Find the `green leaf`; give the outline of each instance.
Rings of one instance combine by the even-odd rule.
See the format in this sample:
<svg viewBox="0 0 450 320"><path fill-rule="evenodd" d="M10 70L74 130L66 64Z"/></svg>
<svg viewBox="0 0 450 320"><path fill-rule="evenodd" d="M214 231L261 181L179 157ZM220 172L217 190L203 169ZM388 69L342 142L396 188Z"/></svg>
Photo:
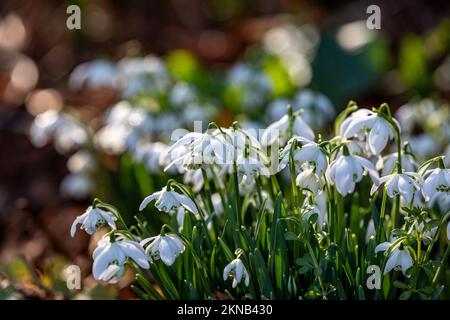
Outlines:
<svg viewBox="0 0 450 320"><path fill-rule="evenodd" d="M410 290L406 290L408 291L404 291L399 297L400 300L407 300L411 297L412 293Z"/></svg>

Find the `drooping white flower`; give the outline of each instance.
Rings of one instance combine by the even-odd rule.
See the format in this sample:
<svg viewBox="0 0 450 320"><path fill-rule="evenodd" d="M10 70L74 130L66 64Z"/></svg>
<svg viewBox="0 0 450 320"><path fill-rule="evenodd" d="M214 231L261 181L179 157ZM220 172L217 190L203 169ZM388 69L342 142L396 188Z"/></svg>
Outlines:
<svg viewBox="0 0 450 320"><path fill-rule="evenodd" d="M69 87L74 90L78 90L85 86L94 89L104 87L116 88L118 81L115 66L111 62L104 60L94 60L78 65L72 72L69 78Z"/></svg>
<svg viewBox="0 0 450 320"><path fill-rule="evenodd" d="M395 168L398 161L398 154L399 153L395 152L379 158L376 164L376 169L381 171L381 175L384 176L391 174ZM402 166L403 169L408 172L414 172L418 167L417 163L411 155L402 152L401 156Z"/></svg>
<svg viewBox="0 0 450 320"><path fill-rule="evenodd" d="M376 233L374 221L373 219L370 219L367 225L366 235L365 238L365 242L366 244L370 241L371 237L375 237L376 235ZM361 221L361 225L363 222L365 221Z"/></svg>
<svg viewBox="0 0 450 320"><path fill-rule="evenodd" d="M199 133L197 132L190 132L179 139L169 148L167 152L177 151L175 154L171 154L171 158L172 162L165 168L167 169L174 165L182 165L185 169L194 170L214 164L222 164L229 163L233 158L233 147L223 134L217 130L212 130L212 132ZM178 151L181 146L183 153L178 152Z"/></svg>
<svg viewBox="0 0 450 320"><path fill-rule="evenodd" d="M169 95L169 100L170 104L177 108L184 107L191 103L196 102L198 98L196 90L191 84L184 82L177 82L172 88Z"/></svg>
<svg viewBox="0 0 450 320"><path fill-rule="evenodd" d="M202 188L204 184L204 179L202 169L199 169L195 170L189 170L185 171L183 178L183 183L192 185L192 191L195 192L199 192Z"/></svg>
<svg viewBox="0 0 450 320"><path fill-rule="evenodd" d="M42 147L52 139L58 152L65 153L83 146L86 144L88 138L87 129L82 126L81 124L68 114L51 109L38 115L34 120L30 128L30 138L33 144L38 147Z"/></svg>
<svg viewBox="0 0 450 320"><path fill-rule="evenodd" d="M437 169L427 170L424 176L426 177L422 187L422 193L426 201L430 201L431 199L439 196L443 194L450 197L450 169L446 169L436 168Z"/></svg>
<svg viewBox="0 0 450 320"><path fill-rule="evenodd" d="M250 280L249 275L242 261L238 258L236 258L227 265L224 269L223 274L223 278L225 282L229 277L233 278L232 287L236 289L237 286L241 281L243 278L245 286L249 287L249 282Z"/></svg>
<svg viewBox="0 0 450 320"><path fill-rule="evenodd" d="M86 150L80 150L75 153L71 155L67 162L67 166L68 170L72 173L88 173L93 172L94 169L95 171L96 164L94 156L89 152Z"/></svg>
<svg viewBox="0 0 450 320"><path fill-rule="evenodd" d="M160 235L142 240L140 243L143 246L149 245L145 248L145 252L154 260L158 260L161 259L164 264L168 266L171 266L179 255L184 252L185 246L182 241L177 235L173 234L167 234L163 235Z"/></svg>
<svg viewBox="0 0 450 320"><path fill-rule="evenodd" d="M292 150L293 156L293 161L299 171L301 166L306 163L309 165L314 167L317 175L321 176L327 168L328 164L326 156L322 151L317 143L308 140L301 137L292 137L288 142L281 152L281 160L279 164L278 171L282 170L286 166L289 161L291 147L295 140L301 145L301 148L296 148Z"/></svg>
<svg viewBox="0 0 450 320"><path fill-rule="evenodd" d="M375 155L380 154L386 146L388 141L394 137L394 130L390 124L383 118L376 113L366 109L360 109L353 113L346 119L342 123L340 129L340 135L345 138L350 138L356 136L363 136L368 130L369 132L367 141L370 152ZM394 122L399 126L395 119Z"/></svg>
<svg viewBox="0 0 450 320"><path fill-rule="evenodd" d="M273 123L266 128L263 133L261 137L261 143L266 146L272 145L278 141L280 145L284 145L288 139L289 124L290 120L288 115L284 115L281 119ZM305 138L309 140L314 140L314 133L307 123L302 119L300 115L295 115L293 120L292 129L292 135L296 135Z"/></svg>
<svg viewBox="0 0 450 320"><path fill-rule="evenodd" d="M318 175L315 170L314 168L308 168L299 173L296 178L296 183L300 188L307 189L315 194L319 193L317 192L322 189L325 183L323 177Z"/></svg>
<svg viewBox="0 0 450 320"><path fill-rule="evenodd" d="M301 89L296 95L293 102L293 109L295 112L298 108L302 108L304 110L302 114L305 121L310 125L315 128L323 128L324 124L328 121L332 120L335 115L335 110L332 103L326 96L319 92L315 92L309 89Z"/></svg>
<svg viewBox="0 0 450 320"><path fill-rule="evenodd" d="M407 248L400 249L400 243L393 248L389 255L388 259L385 266L384 273L385 274L389 273L392 269L400 270L406 275L407 270L412 267L414 263L412 258ZM393 242L384 242L380 244L375 248L375 253L386 251L390 248Z"/></svg>
<svg viewBox="0 0 450 320"><path fill-rule="evenodd" d="M237 164L238 177L240 181L242 181L250 185L255 183L255 177L262 175L265 176L269 176L270 172L269 168L259 159L252 157L247 157L239 156L236 162Z"/></svg>
<svg viewBox="0 0 450 320"><path fill-rule="evenodd" d="M34 146L38 147L42 147L49 142L58 124L59 116L59 112L55 110L50 109L36 116L30 128L30 139Z"/></svg>
<svg viewBox="0 0 450 320"><path fill-rule="evenodd" d="M171 82L169 74L164 61L158 57L150 55L144 57L126 57L120 60L117 64L118 75L122 90L122 97L131 97L141 93L161 93L167 91Z"/></svg>
<svg viewBox="0 0 450 320"><path fill-rule="evenodd" d="M85 230L89 235L92 235L100 228L107 225L114 230L116 229L116 222L117 218L112 212L89 206L84 213L76 218L73 223L71 227L70 233L73 238L77 229L77 225L81 223L81 229Z"/></svg>
<svg viewBox="0 0 450 320"><path fill-rule="evenodd" d="M399 195L405 200L407 204L410 204L413 199L416 195L416 192L420 190L420 184L423 183L423 179L420 174L413 172L406 172L402 173L396 173L385 176L379 179L374 184L371 189L371 195L383 184L385 184L387 194L390 198L394 198L395 196Z"/></svg>
<svg viewBox="0 0 450 320"><path fill-rule="evenodd" d="M168 146L163 143L160 142L139 144L136 147L134 151L134 158L138 161L143 162L150 173L161 173L165 163L165 157L167 153Z"/></svg>
<svg viewBox="0 0 450 320"><path fill-rule="evenodd" d="M431 134L427 133L423 133L421 134L407 137L408 142L409 141L411 149L413 154L420 155L423 157L429 157L436 154L440 148L435 138Z"/></svg>
<svg viewBox="0 0 450 320"><path fill-rule="evenodd" d="M119 236L112 243L109 236L103 238L99 241L98 246L93 253L93 272L94 279L105 281L111 283L117 283L123 275L125 271L125 263L128 257L129 258L136 262L141 268L148 269L149 265L148 259L141 245L137 242Z"/></svg>
<svg viewBox="0 0 450 320"><path fill-rule="evenodd" d="M95 182L92 176L88 175L84 173L70 173L65 176L62 181L60 185L60 193L63 197L68 198L79 200L83 200L89 197L94 192L95 188Z"/></svg>
<svg viewBox="0 0 450 320"><path fill-rule="evenodd" d="M172 213L176 211L180 206L182 206L189 211L197 215L198 211L196 206L194 202L187 196L176 192L172 190L168 190L167 186L162 188L162 190L156 192L146 197L142 202L139 208L141 212L148 204L154 200L156 200L155 205L158 210L168 213Z"/></svg>
<svg viewBox="0 0 450 320"><path fill-rule="evenodd" d="M339 193L344 196L354 191L356 183L360 182L365 174L368 172L372 179L378 178L378 173L372 163L366 159L355 155L342 155L333 161L327 169L326 174L328 181L333 185L335 185Z"/></svg>
<svg viewBox="0 0 450 320"><path fill-rule="evenodd" d="M432 240L435 235L437 231L437 226L432 228L429 230L425 230L425 225L423 221L420 224L416 221L410 228L408 232L409 233L416 237L420 234L422 240ZM427 217L426 221L427 223L431 221L431 219Z"/></svg>
<svg viewBox="0 0 450 320"><path fill-rule="evenodd" d="M314 196L314 203L310 203L310 199L306 198L302 206L303 217L308 221L312 215L317 214L316 226L320 229L318 230L322 230L324 224L327 223L327 202L325 193L323 191Z"/></svg>

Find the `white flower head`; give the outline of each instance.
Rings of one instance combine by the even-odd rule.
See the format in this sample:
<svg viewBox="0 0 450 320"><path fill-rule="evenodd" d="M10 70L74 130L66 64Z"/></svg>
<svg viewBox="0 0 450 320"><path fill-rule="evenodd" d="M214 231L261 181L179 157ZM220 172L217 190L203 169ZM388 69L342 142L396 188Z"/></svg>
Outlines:
<svg viewBox="0 0 450 320"><path fill-rule="evenodd" d="M376 164L376 169L381 171L382 176L390 175L395 168L398 161L398 154L399 153L395 152L379 158ZM402 168L406 171L411 172L415 171L418 167L417 163L411 155L402 152L401 155Z"/></svg>
<svg viewBox="0 0 450 320"><path fill-rule="evenodd" d="M138 161L142 161L150 173L161 173L164 165L165 157L167 153L168 146L163 143L159 142L153 143L145 143L137 145L134 151L134 158Z"/></svg>
<svg viewBox="0 0 450 320"><path fill-rule="evenodd" d="M93 266L93 272L94 279L105 281L111 283L117 283L124 273L125 269L125 263L128 257L129 258L135 261L141 268L148 269L149 265L148 259L142 247L138 242L127 239L122 236L117 237L112 243L109 235L99 241L98 246L93 253L93 257L94 261Z"/></svg>
<svg viewBox="0 0 450 320"><path fill-rule="evenodd" d="M394 130L389 122L375 112L365 109L360 109L353 113L346 119L342 123L340 129L340 135L345 138L358 137L364 136L368 130L368 133L367 143L372 154L377 155L381 153L387 145L388 141L394 137ZM394 118L394 120L394 121L398 127L399 125Z"/></svg>
<svg viewBox="0 0 450 320"><path fill-rule="evenodd" d="M270 170L260 159L252 157L246 157L240 156L237 160L237 168L239 180L244 182L250 185L255 183L255 178L261 175L266 176L270 176Z"/></svg>
<svg viewBox="0 0 450 320"><path fill-rule="evenodd" d="M225 135L218 130L209 130L204 133L190 132L179 139L166 151L171 154L171 158L172 162L164 169L166 170L173 165L181 165L188 170L194 170L216 164L224 164L233 159L233 152L234 148Z"/></svg>
<svg viewBox="0 0 450 320"><path fill-rule="evenodd" d="M314 203L310 203L310 201L307 196L304 202L302 208L303 216L306 220L310 219L312 215L317 214L316 226L320 229L318 230L322 230L324 224L327 223L327 202L326 197L324 192L322 191L314 197Z"/></svg>
<svg viewBox="0 0 450 320"><path fill-rule="evenodd" d="M422 193L426 201L431 201L431 199L437 197L441 195L450 196L450 169L445 169L438 168L431 170L427 170L425 174L425 181L423 182Z"/></svg>
<svg viewBox="0 0 450 320"><path fill-rule="evenodd" d="M266 128L263 133L261 137L261 143L266 146L273 145L276 141L280 145L284 145L288 139L289 124L290 120L288 115L284 115L281 119L273 123ZM306 122L302 119L300 115L295 115L293 120L292 129L292 135L299 136L307 139L313 141L315 136L313 131Z"/></svg>
<svg viewBox="0 0 450 320"><path fill-rule="evenodd" d="M116 88L118 84L116 70L114 64L106 60L96 60L92 61L86 62L77 66L72 72L69 79L69 87L74 90L78 90L85 86L89 88L94 89L103 87L107 87Z"/></svg>
<svg viewBox="0 0 450 320"><path fill-rule="evenodd" d="M327 180L333 185L335 185L339 193L344 196L354 191L356 183L361 181L364 174L369 173L372 179L378 178L378 173L372 163L366 159L355 155L341 155L331 163L326 172Z"/></svg>
<svg viewBox="0 0 450 320"><path fill-rule="evenodd" d="M325 182L323 178L323 176L320 176L316 173L314 168L309 168L304 170L298 174L296 180L296 184L301 188L306 189L316 194L322 189L325 184Z"/></svg>
<svg viewBox="0 0 450 320"><path fill-rule="evenodd" d="M180 254L184 252L185 246L182 241L177 235L173 234L167 234L163 235L160 235L142 240L140 243L143 247L144 246L148 245L144 251L154 260L161 260L165 265L170 266L174 263L176 259Z"/></svg>
<svg viewBox="0 0 450 320"><path fill-rule="evenodd" d="M116 230L116 224L115 222L117 219L113 213L109 211L103 210L99 208L94 208L90 205L85 212L85 213L77 217L74 221L72 225L70 233L73 238L77 229L77 225L81 223L81 229L85 230L89 235L93 235L98 229L104 226L108 225L111 229Z"/></svg>
<svg viewBox="0 0 450 320"><path fill-rule="evenodd" d="M395 196L400 195L404 201L409 205L413 199L420 195L420 194L416 192L420 190L420 184L423 183L423 179L418 173L412 172L406 172L402 173L396 173L385 176L377 180L372 187L371 191L371 195L383 184L385 184L387 194L390 198L394 198Z"/></svg>
<svg viewBox="0 0 450 320"><path fill-rule="evenodd" d="M249 286L249 282L250 280L249 275L241 259L237 258L236 258L227 265L224 269L223 274L223 278L225 282L229 277L233 277L232 288L236 288L239 283L243 280L244 280L244 285L248 287Z"/></svg>
<svg viewBox="0 0 450 320"><path fill-rule="evenodd" d="M405 276L407 271L411 267L412 267L414 263L412 258L407 248L400 249L401 244L397 244L396 247L392 249L389 255L385 266L384 273L385 274L389 273L393 269L402 271ZM394 242L385 242L378 245L375 249L375 253L382 251L387 251L391 246Z"/></svg>
<svg viewBox="0 0 450 320"><path fill-rule="evenodd" d="M409 230L409 233L416 237L420 234L422 240L427 240L431 241L435 235L437 231L437 226L432 228L429 230L425 230L425 223L422 221L419 225L417 221L416 220ZM431 219L427 217L426 221L427 223L431 221Z"/></svg>
<svg viewBox="0 0 450 320"><path fill-rule="evenodd" d="M172 190L167 188L167 186L162 188L162 190L156 192L146 197L142 202L139 208L140 212L151 202L155 200L155 205L158 210L168 213L172 213L176 211L181 205L187 210L191 212L196 215L198 215L198 211L196 206L192 199L185 195Z"/></svg>
<svg viewBox="0 0 450 320"><path fill-rule="evenodd" d="M300 148L296 148L292 150L293 160L295 165L300 169L301 165L306 163L311 166L315 168L315 172L320 176L324 173L327 168L328 164L326 156L321 149L317 143L313 142L301 137L296 136L291 138L281 152L281 160L279 164L278 171L280 171L285 168L289 161L290 153L292 145L294 141L298 142L301 146Z"/></svg>

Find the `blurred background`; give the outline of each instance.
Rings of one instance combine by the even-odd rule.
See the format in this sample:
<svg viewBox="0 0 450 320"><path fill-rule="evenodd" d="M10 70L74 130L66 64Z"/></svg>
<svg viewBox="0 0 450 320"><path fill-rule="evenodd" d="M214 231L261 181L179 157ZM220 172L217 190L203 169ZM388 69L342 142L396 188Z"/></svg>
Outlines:
<svg viewBox="0 0 450 320"><path fill-rule="evenodd" d="M1 0L0 5L0 298L64 299L69 298L134 298L125 280L115 287L98 286L89 275L90 265L89 249L97 242L80 233L73 239L68 235L73 219L84 211L94 195L98 195L132 214L143 196L164 182L152 171L154 151L164 147L153 142L166 139L168 134L174 128L192 126L192 120L214 120L225 126L237 118L252 127L262 127L279 118L288 103L307 109L305 116L315 131L328 132L334 115L352 100L365 107L374 107L388 101L405 128L405 135L411 143L411 152L426 156L450 153L450 113L448 104L450 93L450 2L409 0L387 1L217 0L111 1ZM70 292L65 285L63 268L72 262L80 266L84 278L83 291ZM377 4L381 10L381 30L369 30L366 25L368 5ZM69 30L66 25L69 5L77 5L81 10L81 29Z"/></svg>

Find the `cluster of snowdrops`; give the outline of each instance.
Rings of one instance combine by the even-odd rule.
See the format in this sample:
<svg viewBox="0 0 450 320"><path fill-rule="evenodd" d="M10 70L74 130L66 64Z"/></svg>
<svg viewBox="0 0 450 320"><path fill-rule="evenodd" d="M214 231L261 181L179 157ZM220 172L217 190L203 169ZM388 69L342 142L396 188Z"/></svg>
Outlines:
<svg viewBox="0 0 450 320"><path fill-rule="evenodd" d="M418 164L407 141L402 141L400 125L391 114L389 106L385 104L371 110L357 107L352 101L334 122L334 137L327 140L315 134L302 117L302 109L293 112L291 107L286 114L263 130L244 129L236 122L229 128L222 128L211 122L204 132L175 131L172 136L174 143L160 154L156 161L163 172L175 172L184 177L183 182L170 178L162 189L147 196L136 209L135 224L126 223L117 208L96 198L90 207L74 221L71 231L72 237L79 227L92 236L100 227L108 230L93 253L93 275L96 280L115 283L124 275L127 265L135 270L136 280L132 287L136 294L143 299L212 299L225 294L228 298L251 299L436 299L448 296L449 285L448 264L450 229L450 170L445 168L443 155ZM171 219L152 235L144 214L150 205ZM386 154L391 145L395 152Z"/></svg>

